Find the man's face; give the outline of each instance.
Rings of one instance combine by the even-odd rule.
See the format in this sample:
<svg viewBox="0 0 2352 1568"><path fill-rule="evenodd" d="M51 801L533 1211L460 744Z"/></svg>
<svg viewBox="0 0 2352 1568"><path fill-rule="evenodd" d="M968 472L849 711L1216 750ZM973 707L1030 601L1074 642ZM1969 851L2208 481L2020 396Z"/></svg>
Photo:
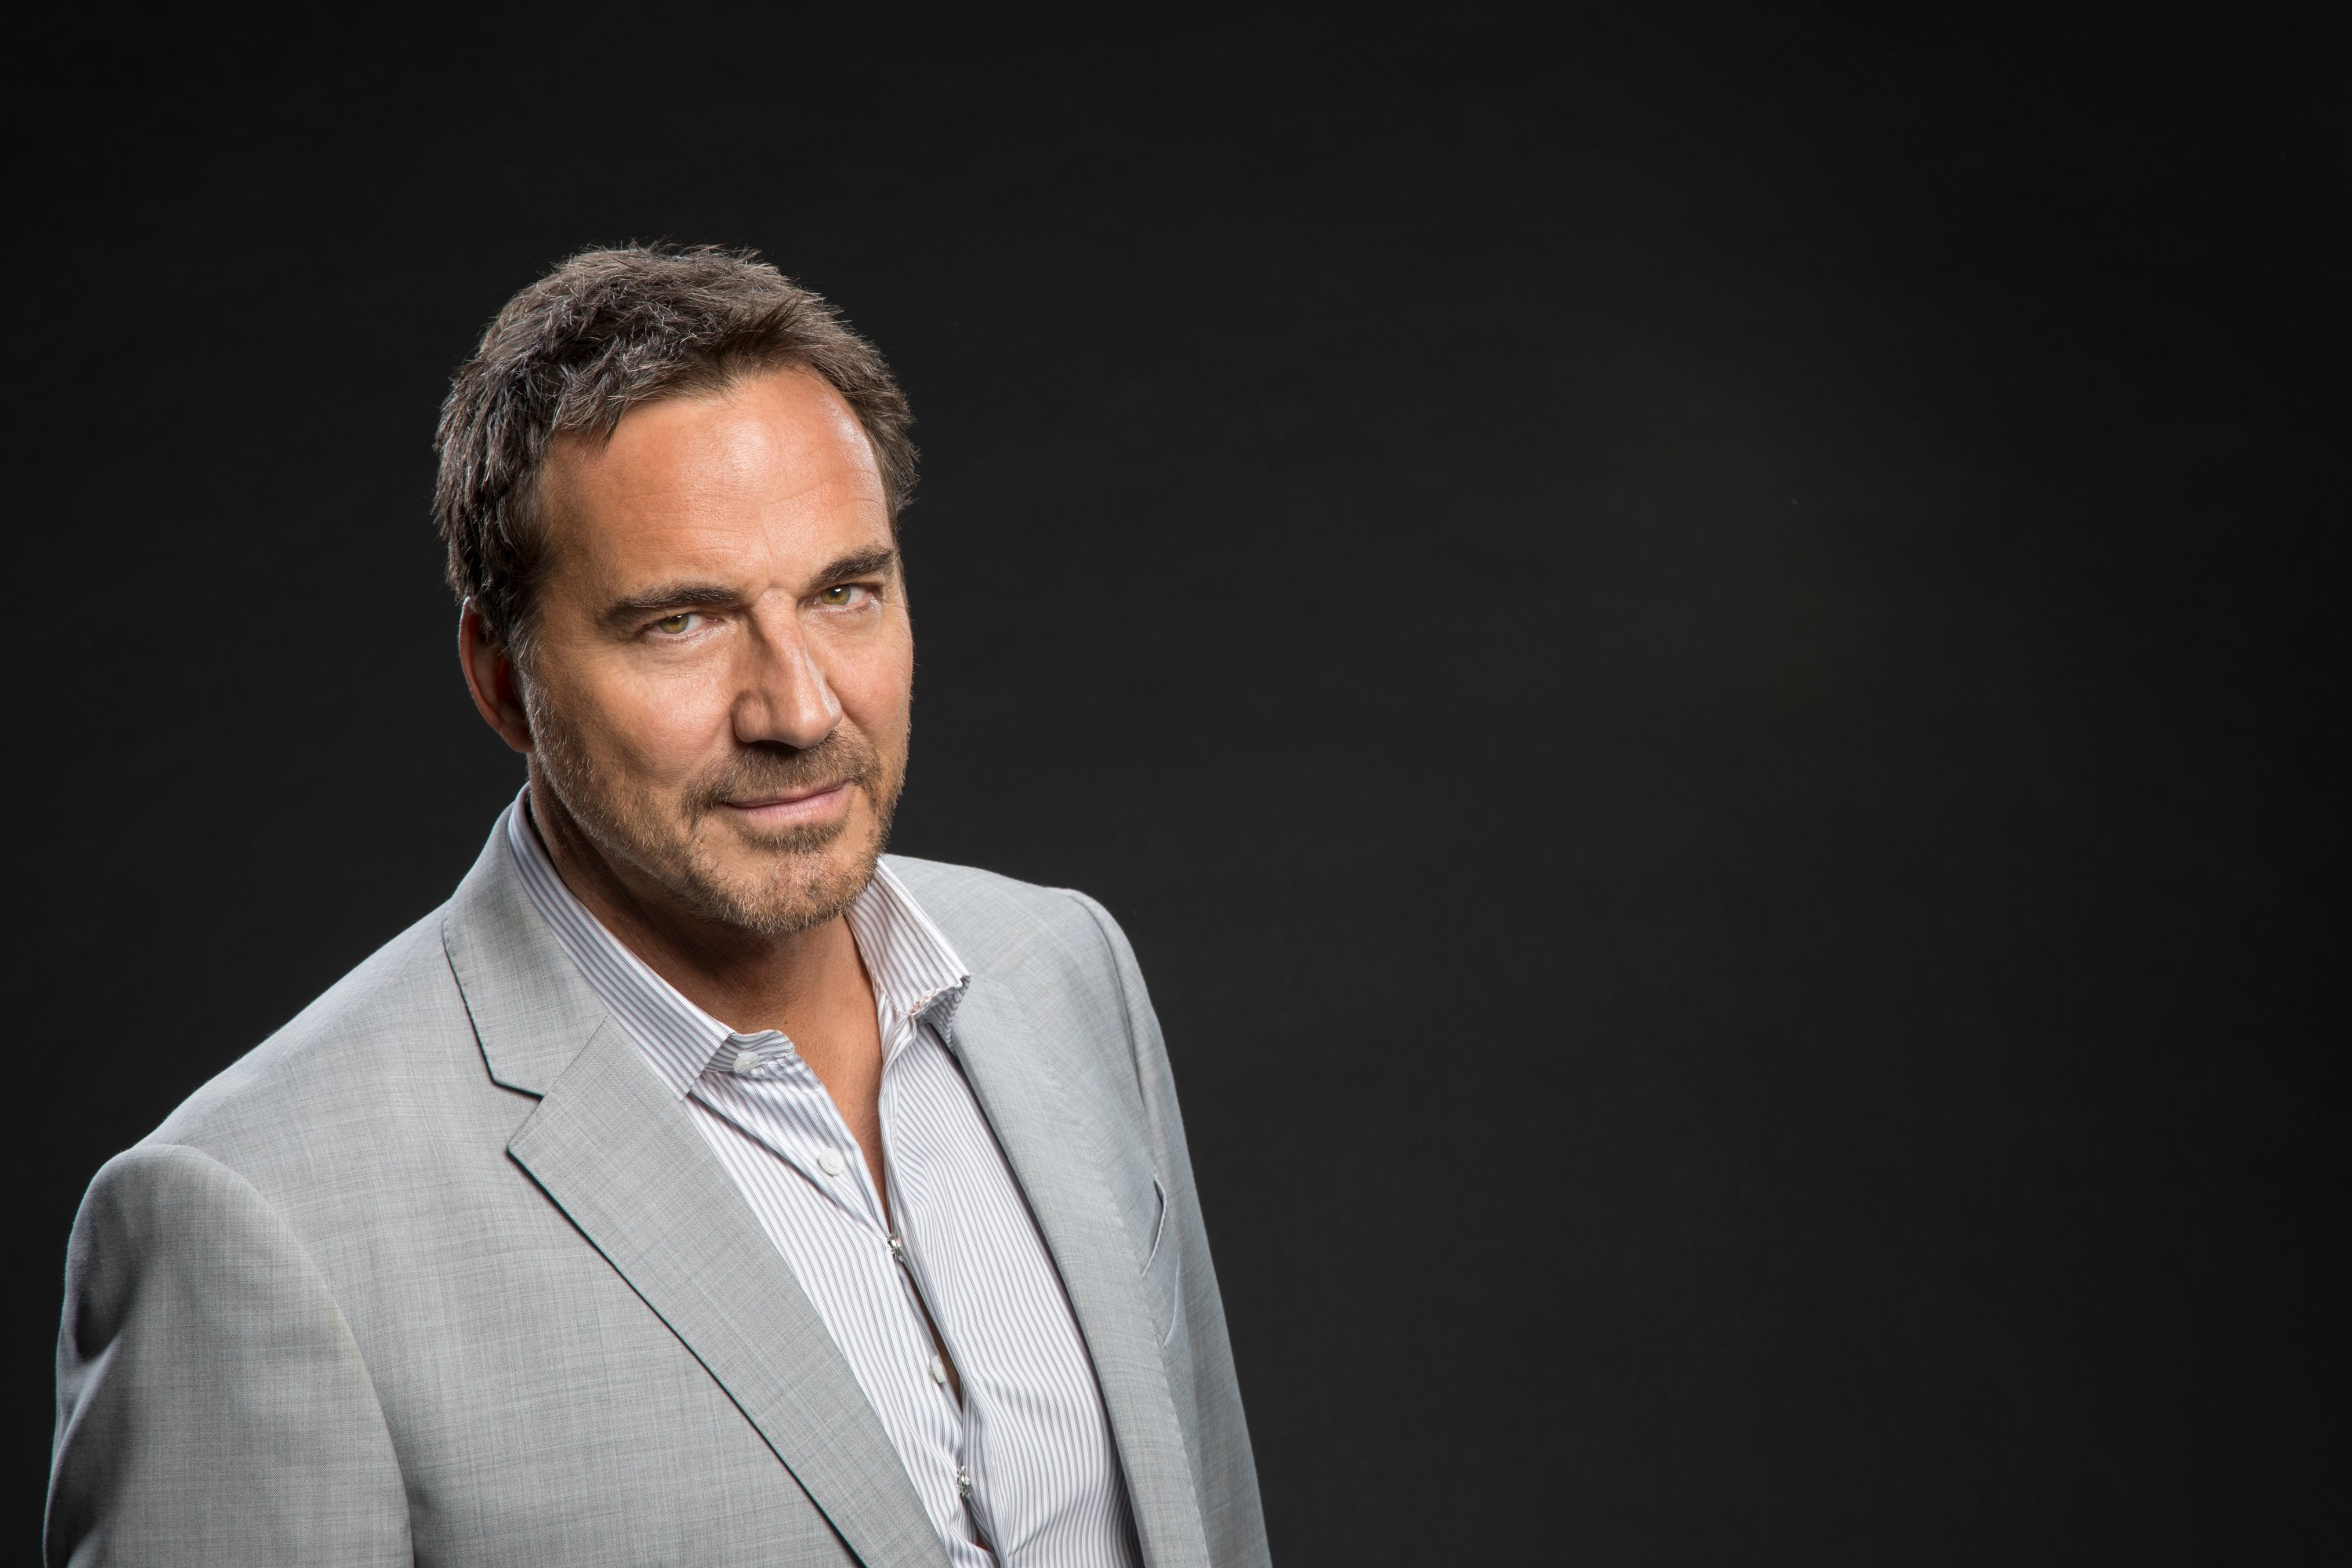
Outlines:
<svg viewBox="0 0 2352 1568"><path fill-rule="evenodd" d="M604 445L566 437L550 454L540 499L550 539L523 685L536 772L629 899L775 936L819 924L843 910L871 878L905 774L911 696L912 635L883 486L859 424L836 394L815 376L783 371L748 379L722 393L663 400L631 411Z"/></svg>

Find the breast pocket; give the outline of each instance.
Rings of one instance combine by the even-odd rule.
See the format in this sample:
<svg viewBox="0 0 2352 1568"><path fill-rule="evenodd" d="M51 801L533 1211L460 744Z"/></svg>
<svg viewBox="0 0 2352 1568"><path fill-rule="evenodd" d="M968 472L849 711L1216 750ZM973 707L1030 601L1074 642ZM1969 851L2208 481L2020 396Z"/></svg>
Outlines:
<svg viewBox="0 0 2352 1568"><path fill-rule="evenodd" d="M1155 1214L1149 1251L1141 1271L1141 1285L1149 1306L1158 1345L1166 1346L1178 1325L1181 1299L1181 1247L1177 1218L1163 1184L1156 1176L1150 1181Z"/></svg>

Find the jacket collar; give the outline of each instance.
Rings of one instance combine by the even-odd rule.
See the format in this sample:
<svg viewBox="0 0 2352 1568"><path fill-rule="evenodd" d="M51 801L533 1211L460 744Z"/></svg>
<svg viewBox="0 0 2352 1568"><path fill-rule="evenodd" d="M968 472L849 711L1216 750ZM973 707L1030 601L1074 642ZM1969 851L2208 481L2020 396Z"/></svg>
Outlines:
<svg viewBox="0 0 2352 1568"><path fill-rule="evenodd" d="M448 904L442 924L444 946L468 1012L491 1079L508 1088L542 1097L607 1018L606 1011L532 905L507 847L507 813L503 815Z"/></svg>

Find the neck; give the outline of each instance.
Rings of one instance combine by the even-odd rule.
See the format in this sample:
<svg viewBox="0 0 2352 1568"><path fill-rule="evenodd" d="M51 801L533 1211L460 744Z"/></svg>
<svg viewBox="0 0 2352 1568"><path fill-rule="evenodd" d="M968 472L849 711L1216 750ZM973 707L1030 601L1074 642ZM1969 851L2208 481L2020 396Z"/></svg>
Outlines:
<svg viewBox="0 0 2352 1568"><path fill-rule="evenodd" d="M776 1029L797 1039L808 1022L837 1005L845 990L865 992L866 982L854 939L842 915L783 936L748 931L687 910L635 868L618 862L580 826L534 768L528 793L532 821L565 885L607 930L688 1000L737 1032Z"/></svg>

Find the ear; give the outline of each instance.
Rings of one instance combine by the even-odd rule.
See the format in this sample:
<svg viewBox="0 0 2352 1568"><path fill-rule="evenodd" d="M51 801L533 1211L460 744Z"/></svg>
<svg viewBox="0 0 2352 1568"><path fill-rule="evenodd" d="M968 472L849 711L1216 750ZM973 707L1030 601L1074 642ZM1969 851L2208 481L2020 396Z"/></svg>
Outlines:
<svg viewBox="0 0 2352 1568"><path fill-rule="evenodd" d="M525 706L522 700L517 670L509 650L497 638L472 598L461 605L457 641L461 665L470 694L481 717L515 752L528 755L534 750Z"/></svg>

